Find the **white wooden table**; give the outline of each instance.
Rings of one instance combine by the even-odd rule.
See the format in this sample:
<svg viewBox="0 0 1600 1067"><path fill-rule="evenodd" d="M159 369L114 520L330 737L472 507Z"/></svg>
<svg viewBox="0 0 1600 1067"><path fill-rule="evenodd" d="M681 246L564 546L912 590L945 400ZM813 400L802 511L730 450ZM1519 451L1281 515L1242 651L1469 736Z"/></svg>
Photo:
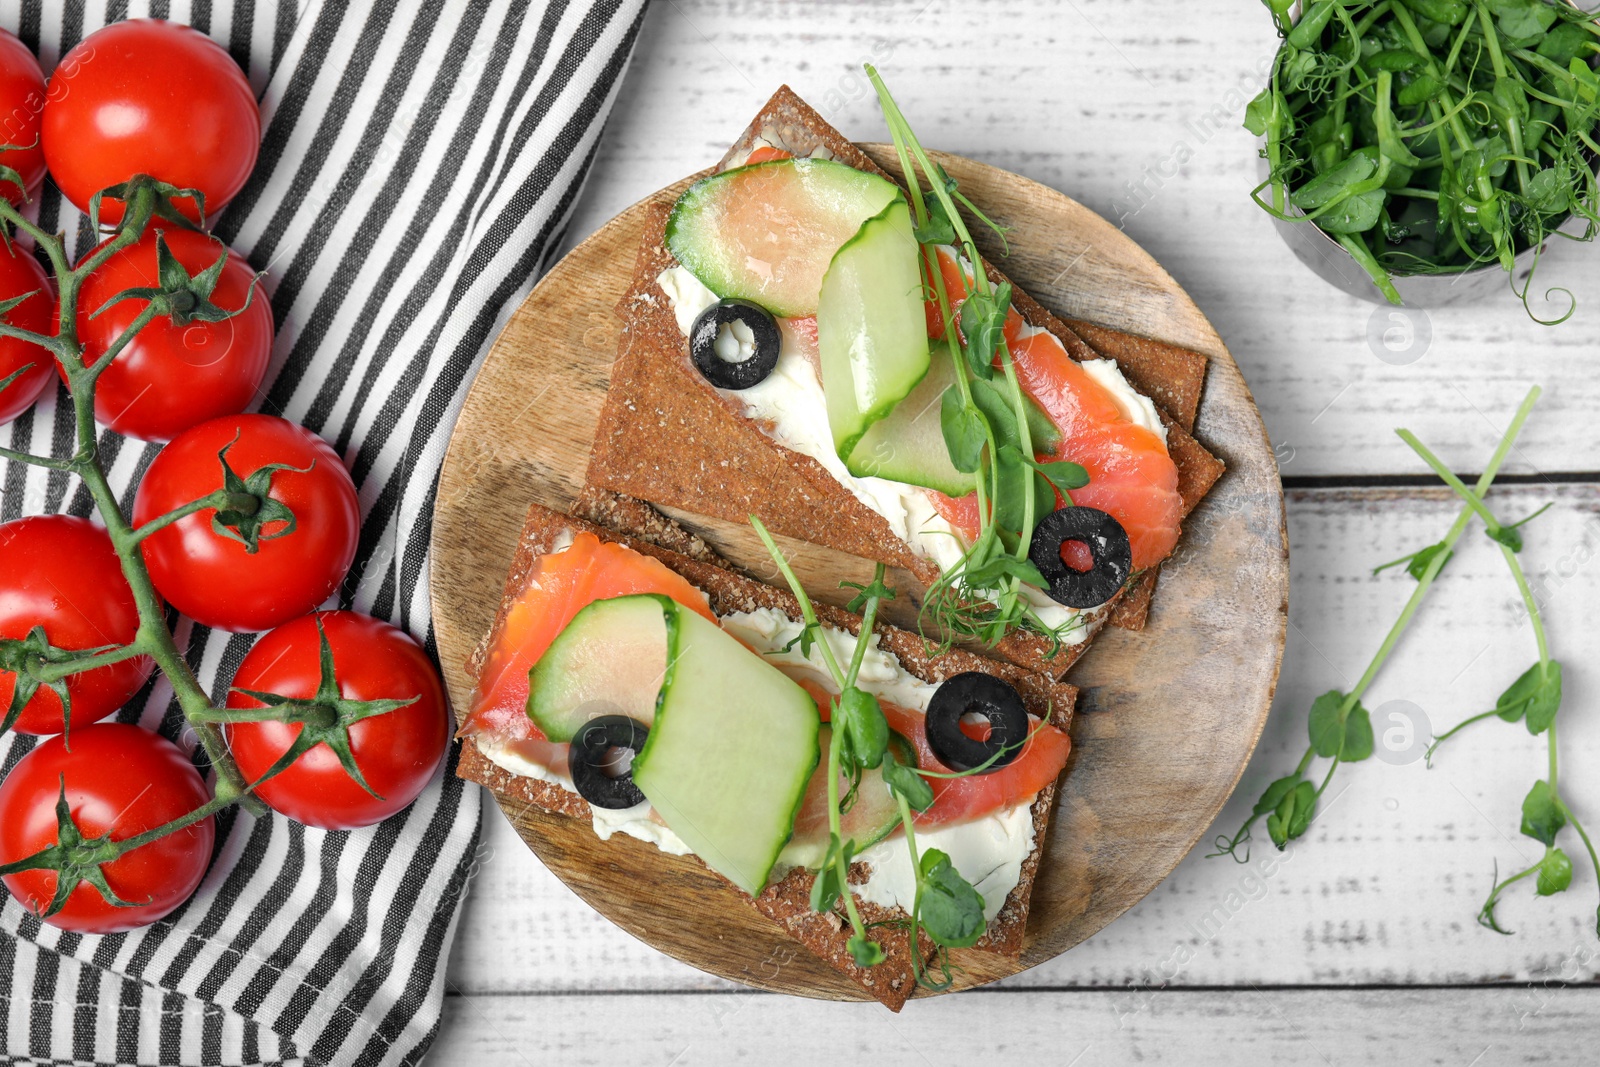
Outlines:
<svg viewBox="0 0 1600 1067"><path fill-rule="evenodd" d="M1254 142L1238 125L1277 44L1264 9L1250 0L1187 5L1088 0L764 3L663 0L653 5L568 240L572 244L633 201L714 160L774 87L786 80L851 137L879 141L886 131L858 65L875 62L927 143L1008 168L1062 190L1117 222L1169 269L1219 328L1259 400L1286 479L1293 560L1291 624L1277 704L1255 757L1214 831L1232 831L1266 782L1292 768L1305 744L1305 713L1314 694L1352 684L1411 589L1410 579L1369 569L1440 538L1457 510L1392 430L1408 425L1459 471L1478 471L1529 384L1546 390L1492 501L1507 518L1556 502L1530 530L1523 560L1543 598L1555 653L1568 667L1561 739L1564 790L1591 825L1600 824L1600 727L1593 655L1600 626L1600 249L1563 245L1547 257L1540 280L1579 294L1575 319L1554 330L1532 324L1508 292L1474 307L1432 311L1420 328L1339 293L1298 264L1245 194L1256 179ZM1593 1062L1600 1021L1595 875L1569 843L1578 870L1566 895L1541 900L1519 885L1500 908L1512 938L1495 935L1473 921L1497 861L1502 872L1538 859L1539 845L1517 834L1521 798L1544 766L1544 740L1494 721L1456 739L1434 767L1373 761L1340 770L1323 816L1270 874L1193 854L1145 901L1089 942L994 989L910 1004L903 1014L752 993L697 972L632 939L585 906L539 864L493 808L448 971L449 998L434 1063L716 1063L758 1058L842 1064L869 1047L882 1063L1041 1062L1301 1063L1424 1062L1460 1066L1552 1060ZM1494 546L1474 528L1367 701L1381 733L1404 700L1441 728L1484 708L1536 655L1514 588ZM1373 316L1394 347L1431 332L1414 361L1368 342Z"/></svg>

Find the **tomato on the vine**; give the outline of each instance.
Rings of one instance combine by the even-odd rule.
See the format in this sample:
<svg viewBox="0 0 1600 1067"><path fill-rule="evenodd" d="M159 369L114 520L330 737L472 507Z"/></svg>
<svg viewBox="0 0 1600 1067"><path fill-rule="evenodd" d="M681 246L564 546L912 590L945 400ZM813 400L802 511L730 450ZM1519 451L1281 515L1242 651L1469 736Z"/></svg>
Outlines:
<svg viewBox="0 0 1600 1067"><path fill-rule="evenodd" d="M46 82L38 61L26 45L10 32L0 29L0 116L0 144L14 146L0 153L0 165L14 168L23 180L29 198L42 186L46 163L39 143L41 116L46 100ZM7 181L0 192L15 205L23 202L25 192Z"/></svg>
<svg viewBox="0 0 1600 1067"><path fill-rule="evenodd" d="M72 651L132 643L140 626L136 605L109 536L103 529L84 518L56 515L28 517L0 525L0 642L25 642L36 627L42 627L51 647ZM136 693L154 668L149 656L140 656L67 677L73 729L111 715ZM60 698L49 685L40 685L22 710L14 729L33 734L59 734L64 726ZM0 668L0 716L10 705L15 692L16 673Z"/></svg>
<svg viewBox="0 0 1600 1067"><path fill-rule="evenodd" d="M321 679L319 621L326 636L341 697L348 701L416 700L411 704L354 721L348 730L350 752L375 797L352 778L333 749L318 743L256 791L269 806L305 824L331 829L352 829L376 823L409 805L428 784L445 753L449 737L449 714L439 674L421 646L406 633L383 621L356 612L332 610L298 618L263 636L240 664L227 705L231 708L254 708L266 706L240 689L305 699L316 697ZM289 750L303 728L301 723L270 720L227 725L228 746L246 781L255 781Z"/></svg>
<svg viewBox="0 0 1600 1067"><path fill-rule="evenodd" d="M213 628L231 631L264 631L314 609L340 585L355 558L361 514L353 480L338 454L316 434L281 418L258 413L217 418L183 432L161 451L146 472L135 499L134 522L140 525L226 487L221 453L226 449L226 464L243 482L263 481L257 472L271 465L284 465L270 474L270 491L224 514L210 507L176 521L143 540L142 551L156 589L183 614ZM259 537L252 552L247 529L262 500L275 501L293 513L293 525L283 519L260 522Z"/></svg>
<svg viewBox="0 0 1600 1067"><path fill-rule="evenodd" d="M35 293L2 317L9 325L48 335L53 332L55 302L47 275L37 260L14 243L0 243L0 302L30 293ZM36 401L51 381L55 360L51 351L18 338L0 337L0 382L28 366L27 371L0 392L0 424L13 420ZM1 163L6 154L0 154Z"/></svg>
<svg viewBox="0 0 1600 1067"><path fill-rule="evenodd" d="M72 731L69 749L61 736L46 740L16 764L0 786L0 864L14 862L59 843L56 807L63 781L72 819L85 840L109 834L113 840L124 840L170 822L201 807L211 799L203 780L184 753L164 738L131 724L104 723ZM44 920L62 929L91 933L119 932L148 924L169 914L194 894L209 864L215 837L213 816L127 852L100 867L111 892L132 906L116 906L85 880L72 890L62 910ZM51 902L57 887L56 871L30 870L4 876L5 886L23 906L40 913Z"/></svg>
<svg viewBox="0 0 1600 1067"><path fill-rule="evenodd" d="M168 315L153 319L131 340L98 379L95 398L96 419L114 431L146 441L165 441L208 419L241 412L254 400L271 356L274 333L272 313L264 292L251 293L255 272L241 256L206 234L172 227L148 229L138 242L115 254L84 281L77 306L77 326L86 364L96 361L149 304L143 299L126 299L105 307L116 294L133 288L161 288L156 243L159 232L173 256L191 276L199 275L223 256L227 258L210 300L225 311L244 309L241 314L216 323L197 320L177 326Z"/></svg>
<svg viewBox="0 0 1600 1067"><path fill-rule="evenodd" d="M260 137L260 110L241 69L222 47L192 27L157 19L137 19L114 23L88 36L65 55L52 76L42 122L42 145L50 172L68 200L86 212L92 195L142 173L177 187L200 190L207 216L215 214L242 189L257 159ZM101 206L101 221L115 223L122 219L122 203L106 197ZM193 198L180 198L177 206L192 218L199 218Z"/></svg>

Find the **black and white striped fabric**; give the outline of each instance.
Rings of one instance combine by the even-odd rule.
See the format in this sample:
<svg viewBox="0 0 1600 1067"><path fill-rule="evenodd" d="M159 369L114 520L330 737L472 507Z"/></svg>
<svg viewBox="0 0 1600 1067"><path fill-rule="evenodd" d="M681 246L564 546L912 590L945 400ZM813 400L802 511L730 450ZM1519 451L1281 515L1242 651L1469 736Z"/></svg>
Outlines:
<svg viewBox="0 0 1600 1067"><path fill-rule="evenodd" d="M357 563L339 603L389 619L431 643L426 557L436 475L460 402L489 344L560 241L637 34L644 0L401 0L370 4L345 0L67 0L0 9L0 21L38 52L47 73L70 45L108 21L151 15L194 24L232 51L263 100L263 149L251 182L220 218L216 233L267 272L278 337L260 408L319 431L346 457L360 492L365 524ZM167 921L131 934L98 937L59 933L7 898L0 920L0 1055L17 1061L138 1064L412 1064L425 1053L440 1021L444 963L479 836L479 792L454 777L450 766L407 812L365 832L321 832L286 820L229 813L220 823L217 857L198 895ZM61 474L12 465L0 472L0 519L50 512L91 513L85 490ZM211 632L183 621L177 636L203 681L219 696L254 638ZM67 455L73 421L60 396L0 429L0 440L15 449ZM100 449L126 507L156 448L104 434ZM165 685L156 680L121 714L183 741L183 726ZM79 254L95 243L84 219L47 187L39 206L41 223L73 235ZM33 745L29 738L0 739L6 771Z"/></svg>

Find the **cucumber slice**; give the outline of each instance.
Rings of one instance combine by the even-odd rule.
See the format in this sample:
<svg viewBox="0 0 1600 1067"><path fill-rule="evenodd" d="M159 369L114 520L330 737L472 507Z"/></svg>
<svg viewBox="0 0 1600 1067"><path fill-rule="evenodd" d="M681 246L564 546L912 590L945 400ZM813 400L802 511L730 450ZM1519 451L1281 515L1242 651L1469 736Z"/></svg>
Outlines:
<svg viewBox="0 0 1600 1067"><path fill-rule="evenodd" d="M668 670L650 736L632 764L633 780L664 821L706 864L752 896L761 891L779 854L792 833L795 817L818 760L819 715L814 701L798 684L704 617L673 603L674 625L669 628Z"/></svg>
<svg viewBox="0 0 1600 1067"><path fill-rule="evenodd" d="M846 466L854 475L878 477L928 488L956 498L976 491L975 475L957 471L950 462L941 424L941 403L944 392L955 383L955 368L947 342L937 341L930 346L931 365L926 375L907 396L886 415L867 429L846 460ZM1061 442L1060 431L1031 397L1027 400L1027 416L1031 441L1037 455L1053 454Z"/></svg>
<svg viewBox="0 0 1600 1067"><path fill-rule="evenodd" d="M785 159L736 168L703 179L690 186L676 202L666 227L666 245L678 261L721 298L736 297L756 302L778 317L795 317L815 313L823 277L837 249L858 232L862 224L900 195L897 187L886 179L828 160Z"/></svg>
<svg viewBox="0 0 1600 1067"><path fill-rule="evenodd" d="M883 418L867 428L845 461L851 474L883 478L929 488L956 498L976 491L976 475L957 471L951 463L941 424L941 400L946 390L955 383L955 371L948 346L942 341L932 345L930 369L914 389Z"/></svg>
<svg viewBox="0 0 1600 1067"><path fill-rule="evenodd" d="M622 714L650 726L653 722L666 671L670 630L677 616L669 610L670 598L654 594L638 594L594 601L580 610L554 640L531 671L527 712L550 741L569 742L583 723L602 715Z"/></svg>
<svg viewBox="0 0 1600 1067"><path fill-rule="evenodd" d="M889 413L928 374L930 358L918 255L909 209L903 199L897 199L862 225L858 233L839 249L823 278L817 311L817 330L822 384L835 447L841 458L849 457L866 430Z"/></svg>
<svg viewBox="0 0 1600 1067"><path fill-rule="evenodd" d="M795 821L794 835L781 853L780 862L789 866L803 866L814 869L823 861L829 841L830 832L827 814L827 754L831 728L824 723L819 730L819 764L809 782L804 801ZM900 826L898 806L882 777L881 769L864 770L853 805L841 815L841 836L854 841L859 852L882 840ZM909 740L891 730L890 739L896 759L904 765L917 766L915 751ZM846 786L841 783L841 799Z"/></svg>

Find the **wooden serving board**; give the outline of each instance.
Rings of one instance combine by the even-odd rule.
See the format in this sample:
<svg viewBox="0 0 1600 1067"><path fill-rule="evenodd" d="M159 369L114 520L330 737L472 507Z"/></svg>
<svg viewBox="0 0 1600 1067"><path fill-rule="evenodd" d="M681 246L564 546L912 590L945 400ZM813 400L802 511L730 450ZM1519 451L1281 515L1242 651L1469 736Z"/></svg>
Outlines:
<svg viewBox="0 0 1600 1067"><path fill-rule="evenodd" d="M1068 677L1083 689L1072 731L1075 744L1034 891L1026 944L1020 960L972 951L955 953L957 990L993 981L1051 958L1097 932L1152 890L1195 844L1231 793L1254 748L1271 703L1286 633L1288 568L1283 499L1273 451L1248 388L1216 331L1170 276L1134 242L1090 210L1052 189L975 161L943 155L938 158L976 204L1009 229L1010 255L985 248L1007 274L1053 311L1194 349L1211 359L1195 435L1228 463L1229 472L1187 522L1178 551L1164 568L1148 627L1140 633L1108 629ZM461 708L471 688L462 665L493 619L528 503L566 509L580 490L621 330L611 308L630 283L647 200L622 213L575 248L537 285L497 339L464 403L441 473L433 528L430 577L436 637L451 698ZM861 989L808 954L701 866L621 835L601 843L587 822L548 815L499 796L502 809L540 859L591 906L648 944L706 971L767 990L834 999L864 999ZM770 580L773 570L748 527L678 515L719 550ZM798 570L814 594L831 595L840 578L864 574L860 560L804 545ZM884 146L864 146L886 169L897 170Z"/></svg>

